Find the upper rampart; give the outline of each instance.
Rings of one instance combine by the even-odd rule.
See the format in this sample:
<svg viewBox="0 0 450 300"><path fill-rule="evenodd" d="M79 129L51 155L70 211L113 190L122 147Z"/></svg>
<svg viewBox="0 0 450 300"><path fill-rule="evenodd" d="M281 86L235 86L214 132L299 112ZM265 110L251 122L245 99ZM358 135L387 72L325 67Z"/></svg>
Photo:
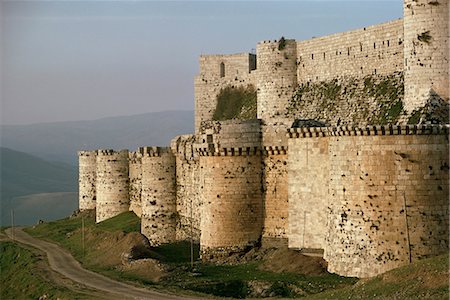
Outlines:
<svg viewBox="0 0 450 300"><path fill-rule="evenodd" d="M297 41L297 77L299 83L310 81L314 82L319 81L333 80L342 76L359 77L363 77L367 75L388 75L398 71L403 71L403 19L393 21L346 32L338 33L322 37L301 41Z"/></svg>

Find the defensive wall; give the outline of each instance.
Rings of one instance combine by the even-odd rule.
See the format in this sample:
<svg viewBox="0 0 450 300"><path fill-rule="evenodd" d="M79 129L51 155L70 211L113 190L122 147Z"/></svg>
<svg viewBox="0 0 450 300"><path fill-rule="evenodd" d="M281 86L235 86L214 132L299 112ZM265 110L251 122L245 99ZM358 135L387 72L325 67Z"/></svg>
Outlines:
<svg viewBox="0 0 450 300"><path fill-rule="evenodd" d="M368 277L376 275L418 259L446 252L448 248L448 173L449 164L448 151L448 126L425 126L377 126L362 128L347 127L293 128L289 133L289 247L308 252L324 251L324 257L328 263L328 270L345 276Z"/></svg>
<svg viewBox="0 0 450 300"><path fill-rule="evenodd" d="M202 258L206 260L247 249L253 246L294 248L306 254L321 254L328 261L328 271L348 276L370 277L407 263L448 250L449 161L448 156L448 1L404 0L404 19L305 41L283 39L258 43L255 54L201 55L200 72L195 78L195 134L176 136L169 147L143 147L134 152L105 150L80 151L80 209L97 208L97 223L129 209L141 217L142 233L148 237L152 245L190 239L200 243ZM241 119L239 111L228 119L218 119L219 95L228 88L256 92L255 115ZM245 97L239 104L254 105Z"/></svg>

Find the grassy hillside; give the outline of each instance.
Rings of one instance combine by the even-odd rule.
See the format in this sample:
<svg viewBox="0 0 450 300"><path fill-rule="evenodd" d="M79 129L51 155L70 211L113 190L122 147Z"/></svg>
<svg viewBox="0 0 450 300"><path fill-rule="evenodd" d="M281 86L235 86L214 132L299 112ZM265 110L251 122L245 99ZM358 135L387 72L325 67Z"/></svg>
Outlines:
<svg viewBox="0 0 450 300"><path fill-rule="evenodd" d="M190 266L190 250L189 243L180 242L151 248L144 251L138 232L140 225L139 219L130 211L96 225L93 212L84 215L85 225L85 248L83 252L81 233L81 216L75 217L39 225L26 231L35 236L52 240L57 242L66 248L86 267L121 280L131 280L158 289L194 293L198 292L210 295L240 298L250 297L252 298L280 296L285 297L302 297L302 299L448 299L448 255L426 259L386 273L372 279L359 280L326 273L319 276L285 272L277 273L261 268L265 260L251 261L222 265L200 262L198 254L198 244L195 248L194 270ZM129 251L133 245L140 245L140 250L135 252L148 259L124 261L122 252Z"/></svg>
<svg viewBox="0 0 450 300"><path fill-rule="evenodd" d="M55 283L55 277L48 269L47 263L44 257L18 245L11 242L1 241L0 244L0 277L1 281L0 298L3 299L98 299L98 295L94 296L77 291L72 290L62 284Z"/></svg>
<svg viewBox="0 0 450 300"><path fill-rule="evenodd" d="M21 150L49 161L61 161L74 165L78 165L77 151L83 149L87 150L96 149L128 149L133 150L140 146L160 146L169 145L171 139L177 135L193 133L194 115L193 111L166 111L138 115L113 117L96 120L69 122L44 123L29 125L4 125L0 127L2 133L1 142L3 146L17 150Z"/></svg>
<svg viewBox="0 0 450 300"><path fill-rule="evenodd" d="M67 215L76 208L73 204L76 203L77 196L76 192L78 188L78 179L77 168L63 163L49 162L28 154L6 148L0 148L0 168L1 176L0 201L1 207L1 221L2 225L10 224L10 209L16 210L16 224L29 224L34 223L41 218L45 219L54 218L60 218Z"/></svg>
<svg viewBox="0 0 450 300"><path fill-rule="evenodd" d="M412 264L399 268L390 271L371 279L360 280L356 285L333 291L329 291L305 298L309 300L336 299L334 300L345 299L377 299L381 300L398 299L415 299L420 300L424 299L437 300L449 300L449 254L443 255L421 260Z"/></svg>
<svg viewBox="0 0 450 300"><path fill-rule="evenodd" d="M78 179L77 168L66 164L50 162L44 160L28 154L7 148L0 148L1 174L1 198L4 199L31 194L57 192L73 192L77 190Z"/></svg>

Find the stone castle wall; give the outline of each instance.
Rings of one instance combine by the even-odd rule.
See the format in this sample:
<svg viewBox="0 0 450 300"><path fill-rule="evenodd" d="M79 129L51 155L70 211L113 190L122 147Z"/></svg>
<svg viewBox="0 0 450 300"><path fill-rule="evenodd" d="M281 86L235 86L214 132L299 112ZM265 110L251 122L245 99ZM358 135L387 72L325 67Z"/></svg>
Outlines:
<svg viewBox="0 0 450 300"><path fill-rule="evenodd" d="M98 150L96 162L97 169L96 180L96 195L97 199L96 210L96 221L97 223L115 216L121 213L129 210L130 203L129 194L129 175L128 150L115 151L111 150Z"/></svg>
<svg viewBox="0 0 450 300"><path fill-rule="evenodd" d="M289 221L288 235L290 248L300 249L304 252L313 251L325 248L325 237L326 233L329 186L330 177L329 176L329 147L328 139L316 137L301 139L289 139L288 167Z"/></svg>
<svg viewBox="0 0 450 300"><path fill-rule="evenodd" d="M179 220L177 225L176 236L176 240L187 240L192 239L196 241L200 241L200 231L201 209L202 204L201 191L202 173L200 167L199 158L195 151L194 146L196 139L196 135L181 135L172 140L171 145L172 152L176 155L176 206Z"/></svg>
<svg viewBox="0 0 450 300"><path fill-rule="evenodd" d="M142 183L142 162L143 148L139 148L138 151L129 153L129 171L130 187L129 191L130 205L129 210L134 212L138 217L141 217L142 211L141 205Z"/></svg>
<svg viewBox="0 0 450 300"><path fill-rule="evenodd" d="M412 120L417 109L428 115L423 105L440 106L448 104L448 1L405 0L405 19L304 41L287 40L265 41L258 44L256 54L208 55L200 56L200 72L195 78L195 135L176 136L169 148L145 147L133 153L104 150L80 152L80 209L97 208L97 223L129 209L141 217L142 231L153 245L191 238L200 242L203 260L243 250L255 245L289 247L308 253L323 253L330 270L341 275L365 277L372 276L423 257L440 253L448 248L448 168L448 127L391 126L387 124L404 124ZM219 93L226 87L245 87L251 85L257 88L257 120L213 121ZM416 123L426 120L420 115ZM387 126L366 127L370 124Z"/></svg>
<svg viewBox="0 0 450 300"><path fill-rule="evenodd" d="M437 97L448 103L449 95L449 0L432 1L418 0L404 0L404 21L405 45L404 49L405 65L405 106L407 111L410 112L425 105L436 92Z"/></svg>
<svg viewBox="0 0 450 300"><path fill-rule="evenodd" d="M292 129L290 134L294 138L289 141L291 161L303 157L303 161L291 168L298 170L289 174L289 204L291 208L289 246L301 249L311 247L325 249L324 257L328 262L328 270L345 276L368 277L376 275L424 257L439 254L448 250L448 207L449 203L448 190L448 127L407 127L380 127L357 130L350 128L306 128ZM311 174L319 174L322 179L314 178L306 179L298 173L303 166ZM321 159L329 164L311 163L311 159ZM314 215L311 222L302 215Z"/></svg>
<svg viewBox="0 0 450 300"><path fill-rule="evenodd" d="M141 231L149 240L151 245L157 245L172 242L176 240L177 212L176 207L176 191L175 158L169 147L145 147L142 159L142 208Z"/></svg>
<svg viewBox="0 0 450 300"><path fill-rule="evenodd" d="M195 101L195 128L197 134L202 122L212 120L217 103L217 97L221 90L228 86L240 87L241 86L255 85L254 75L251 71L255 69L256 65L256 59L255 55L247 53L242 54L222 55L209 55L200 57L200 73L194 78Z"/></svg>
<svg viewBox="0 0 450 300"><path fill-rule="evenodd" d="M403 71L403 19L393 21L360 29L297 42L298 83L327 81L342 77L351 77L355 78L378 74L384 75L388 75L396 72Z"/></svg>
<svg viewBox="0 0 450 300"><path fill-rule="evenodd" d="M262 171L263 176L262 180L264 213L262 239L262 245L266 247L274 246L278 247L287 245L288 231L287 233L288 223L288 174L287 153L285 149L272 148L268 147L263 151L264 155L261 162L263 162Z"/></svg>
<svg viewBox="0 0 450 300"><path fill-rule="evenodd" d="M79 161L79 210L94 209L96 206L96 175L97 171L96 162L97 151L78 151Z"/></svg>
<svg viewBox="0 0 450 300"><path fill-rule="evenodd" d="M290 98L291 98L297 84L297 45L295 40L289 40L281 39L278 41L264 41L257 44L257 68L256 72L257 92L257 118L265 121L272 120L284 116Z"/></svg>
<svg viewBox="0 0 450 300"><path fill-rule="evenodd" d="M260 238L262 227L262 217L261 172L261 158L259 151L241 154L239 149L234 149L232 154L208 156L205 151L200 158L200 165L203 170L203 185L202 194L203 200L201 224L201 235L200 242L203 259L231 252L238 252L256 244Z"/></svg>

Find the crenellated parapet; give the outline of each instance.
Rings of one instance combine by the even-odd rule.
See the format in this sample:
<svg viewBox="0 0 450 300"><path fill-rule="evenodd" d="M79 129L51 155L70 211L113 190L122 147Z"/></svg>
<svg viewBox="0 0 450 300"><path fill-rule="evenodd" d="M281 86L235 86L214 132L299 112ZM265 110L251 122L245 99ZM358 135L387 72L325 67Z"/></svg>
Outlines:
<svg viewBox="0 0 450 300"><path fill-rule="evenodd" d="M389 125L387 126L376 126L356 127L352 126L330 127L312 127L292 128L288 130L288 138L305 138L316 137L339 136L372 136L395 135L448 135L449 131L449 125Z"/></svg>
<svg viewBox="0 0 450 300"><path fill-rule="evenodd" d="M97 197L96 214L96 221L97 223L129 210L130 203L129 192L129 154L128 150L115 151L113 150L98 150L96 158L97 173L96 176L96 193Z"/></svg>

